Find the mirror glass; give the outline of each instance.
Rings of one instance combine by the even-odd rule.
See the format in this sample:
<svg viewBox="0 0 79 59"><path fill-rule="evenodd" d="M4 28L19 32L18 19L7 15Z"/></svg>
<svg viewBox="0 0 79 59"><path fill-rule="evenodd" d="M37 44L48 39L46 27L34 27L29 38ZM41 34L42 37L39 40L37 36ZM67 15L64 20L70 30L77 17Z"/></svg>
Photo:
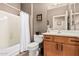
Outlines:
<svg viewBox="0 0 79 59"><path fill-rule="evenodd" d="M50 9L50 7L47 11L47 20L49 20L49 24L53 30L79 30L79 3L71 3L73 4L70 3L68 4L56 4L54 8L53 7L54 6L50 6L53 8Z"/></svg>

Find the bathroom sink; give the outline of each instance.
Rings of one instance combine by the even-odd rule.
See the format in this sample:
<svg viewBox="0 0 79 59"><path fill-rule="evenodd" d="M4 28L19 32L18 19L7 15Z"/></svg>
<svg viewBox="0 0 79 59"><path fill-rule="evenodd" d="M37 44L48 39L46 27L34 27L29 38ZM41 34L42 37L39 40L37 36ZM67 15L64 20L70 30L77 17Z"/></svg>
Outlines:
<svg viewBox="0 0 79 59"><path fill-rule="evenodd" d="M72 36L78 36L79 38L79 31L69 30L62 30L60 34L61 35Z"/></svg>
<svg viewBox="0 0 79 59"><path fill-rule="evenodd" d="M74 36L79 37L79 31L69 30L62 30L60 31L56 30L52 30L52 31L44 33L42 34L47 35L45 34L52 35L56 35L69 36Z"/></svg>

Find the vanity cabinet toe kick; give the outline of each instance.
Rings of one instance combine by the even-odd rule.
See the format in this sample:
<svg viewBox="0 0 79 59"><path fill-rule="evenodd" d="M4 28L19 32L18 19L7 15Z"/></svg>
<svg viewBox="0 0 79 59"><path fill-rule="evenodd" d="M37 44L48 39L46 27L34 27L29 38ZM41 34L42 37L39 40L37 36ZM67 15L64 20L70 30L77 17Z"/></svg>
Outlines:
<svg viewBox="0 0 79 59"><path fill-rule="evenodd" d="M44 46L43 44L44 50L44 55L47 56L79 56L79 38L77 37L72 37L64 36L50 35L44 35Z"/></svg>

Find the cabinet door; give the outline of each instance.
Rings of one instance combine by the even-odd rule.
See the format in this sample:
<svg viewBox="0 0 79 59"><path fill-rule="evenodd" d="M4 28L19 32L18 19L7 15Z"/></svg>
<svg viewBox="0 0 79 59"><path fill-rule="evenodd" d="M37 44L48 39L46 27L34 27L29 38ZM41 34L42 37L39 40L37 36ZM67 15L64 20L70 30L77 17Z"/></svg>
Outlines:
<svg viewBox="0 0 79 59"><path fill-rule="evenodd" d="M79 56L79 46L75 45L70 45L64 44L63 47L63 55L66 56Z"/></svg>
<svg viewBox="0 0 79 59"><path fill-rule="evenodd" d="M57 50L56 43L52 42L49 42L45 41L44 44L44 55L49 56L57 56Z"/></svg>
<svg viewBox="0 0 79 59"><path fill-rule="evenodd" d="M58 54L59 56L63 56L63 44L62 43L58 43Z"/></svg>

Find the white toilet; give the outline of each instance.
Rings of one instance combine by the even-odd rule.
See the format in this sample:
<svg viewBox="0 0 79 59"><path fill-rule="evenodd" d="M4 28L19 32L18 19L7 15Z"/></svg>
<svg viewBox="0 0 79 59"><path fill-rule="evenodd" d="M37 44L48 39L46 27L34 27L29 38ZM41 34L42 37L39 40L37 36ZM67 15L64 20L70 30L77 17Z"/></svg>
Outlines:
<svg viewBox="0 0 79 59"><path fill-rule="evenodd" d="M33 42L27 45L29 46L27 47L29 51L29 56L37 56L39 53L39 48L40 50L39 45L43 40L43 35L34 35L34 42Z"/></svg>

